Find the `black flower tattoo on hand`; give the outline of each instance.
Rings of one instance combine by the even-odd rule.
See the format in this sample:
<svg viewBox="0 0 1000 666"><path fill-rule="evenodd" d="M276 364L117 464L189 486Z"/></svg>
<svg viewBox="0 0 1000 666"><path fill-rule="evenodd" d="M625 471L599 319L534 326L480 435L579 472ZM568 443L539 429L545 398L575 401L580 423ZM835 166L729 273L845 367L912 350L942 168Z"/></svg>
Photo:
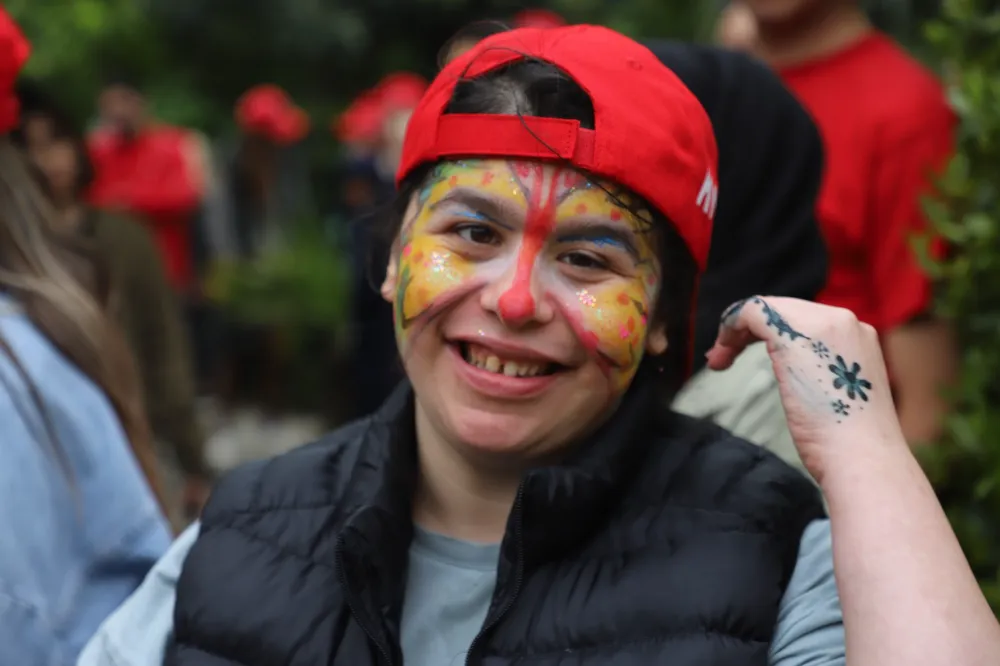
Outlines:
<svg viewBox="0 0 1000 666"><path fill-rule="evenodd" d="M861 366L855 362L849 367L841 355L836 355L836 364L829 364L829 369L834 375L833 387L838 390L842 388L846 391L847 397L852 400L859 398L863 401L868 401L868 396L864 391L872 389L872 384L860 376Z"/></svg>
<svg viewBox="0 0 1000 666"><path fill-rule="evenodd" d="M817 341L812 344L812 350L816 355L822 359L826 359L830 358L830 351L828 347L821 341Z"/></svg>
<svg viewBox="0 0 1000 666"><path fill-rule="evenodd" d="M849 415L850 405L838 399L839 400L834 401L831 403L833 410L836 415L845 416Z"/></svg>

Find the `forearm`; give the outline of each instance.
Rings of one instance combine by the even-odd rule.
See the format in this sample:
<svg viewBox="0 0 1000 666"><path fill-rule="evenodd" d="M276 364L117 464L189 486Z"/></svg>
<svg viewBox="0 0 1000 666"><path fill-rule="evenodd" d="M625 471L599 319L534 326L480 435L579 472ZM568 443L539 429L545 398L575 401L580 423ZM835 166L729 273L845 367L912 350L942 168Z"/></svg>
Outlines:
<svg viewBox="0 0 1000 666"><path fill-rule="evenodd" d="M947 322L931 319L923 319L894 328L885 337L885 349L896 389L896 406L904 437L911 446L933 443L939 439L948 407L945 390L955 382L958 375L958 352L953 330Z"/></svg>
<svg viewBox="0 0 1000 666"><path fill-rule="evenodd" d="M849 666L976 666L994 661L1000 652L1000 627L983 597L957 541L929 483L901 436L882 436L879 441L838 442L840 460L827 466L821 485L829 504L833 537L835 570L844 616Z"/></svg>
<svg viewBox="0 0 1000 666"><path fill-rule="evenodd" d="M922 396L908 395L901 395L898 401L898 408L897 412L904 437L911 447L915 447L932 444L941 436L948 405L940 391L930 387Z"/></svg>

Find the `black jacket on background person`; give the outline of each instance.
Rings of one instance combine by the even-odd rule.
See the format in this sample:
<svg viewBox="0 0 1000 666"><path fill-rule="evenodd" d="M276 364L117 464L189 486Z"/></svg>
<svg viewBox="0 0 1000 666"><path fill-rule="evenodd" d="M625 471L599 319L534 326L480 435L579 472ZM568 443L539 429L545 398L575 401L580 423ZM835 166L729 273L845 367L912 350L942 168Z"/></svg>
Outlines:
<svg viewBox="0 0 1000 666"><path fill-rule="evenodd" d="M814 301L827 280L828 253L814 210L822 178L823 146L820 134L805 109L784 86L779 77L764 64L746 55L712 46L670 41L645 43L662 62L673 71L696 96L711 119L719 151L719 196L707 269L700 279L696 318L694 371L704 366L704 355L715 341L720 315L730 304L754 295L784 296Z"/></svg>
<svg viewBox="0 0 1000 666"><path fill-rule="evenodd" d="M467 663L598 666L696 665L765 666L782 596L794 569L801 535L809 522L824 515L818 493L810 482L769 453L709 424L659 410L652 372L642 370L614 416L564 464L531 471L522 481L502 545L494 598L483 630L470 648ZM199 537L187 557L177 588L173 635L164 662L169 666L273 665L402 666L400 622L412 529L411 504L417 477L413 392L405 382L375 415L348 425L322 440L272 460L250 464L222 479L204 513Z"/></svg>

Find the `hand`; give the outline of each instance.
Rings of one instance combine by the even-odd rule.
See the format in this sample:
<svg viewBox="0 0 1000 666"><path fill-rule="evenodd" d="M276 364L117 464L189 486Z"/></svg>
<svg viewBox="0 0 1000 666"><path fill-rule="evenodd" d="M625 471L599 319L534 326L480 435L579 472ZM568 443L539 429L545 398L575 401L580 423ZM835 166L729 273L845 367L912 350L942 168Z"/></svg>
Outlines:
<svg viewBox="0 0 1000 666"><path fill-rule="evenodd" d="M182 506L185 519L195 520L199 517L201 512L211 493L211 481L206 478L198 476L189 476L185 479L182 498Z"/></svg>
<svg viewBox="0 0 1000 666"><path fill-rule="evenodd" d="M776 377L790 432L805 466L820 484L832 458L857 445L868 451L886 441L905 445L890 392L889 382L877 334L871 326L860 322L850 311L789 298L773 297L754 297L733 305L723 315L718 339L707 355L709 367L716 370L726 369L749 344L759 341L766 342Z"/></svg>

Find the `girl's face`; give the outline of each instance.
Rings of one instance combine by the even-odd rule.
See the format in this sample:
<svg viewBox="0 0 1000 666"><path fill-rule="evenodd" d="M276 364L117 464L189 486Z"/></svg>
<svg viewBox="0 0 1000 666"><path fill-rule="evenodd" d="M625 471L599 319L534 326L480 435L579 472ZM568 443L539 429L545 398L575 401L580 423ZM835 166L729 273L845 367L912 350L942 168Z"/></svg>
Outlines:
<svg viewBox="0 0 1000 666"><path fill-rule="evenodd" d="M79 175L79 165L76 145L70 139L56 136L50 120L40 116L26 118L24 129L27 155L45 178L47 190L51 197L59 203L70 202L76 198Z"/></svg>
<svg viewBox="0 0 1000 666"><path fill-rule="evenodd" d="M648 214L638 218L575 170L531 161L475 160L439 164L409 206L382 292L394 305L397 341L417 396L418 413L443 436L486 451L538 456L576 439L602 422L632 381L645 352L663 353L667 343L663 326L650 328L651 312L660 284L660 269Z"/></svg>

